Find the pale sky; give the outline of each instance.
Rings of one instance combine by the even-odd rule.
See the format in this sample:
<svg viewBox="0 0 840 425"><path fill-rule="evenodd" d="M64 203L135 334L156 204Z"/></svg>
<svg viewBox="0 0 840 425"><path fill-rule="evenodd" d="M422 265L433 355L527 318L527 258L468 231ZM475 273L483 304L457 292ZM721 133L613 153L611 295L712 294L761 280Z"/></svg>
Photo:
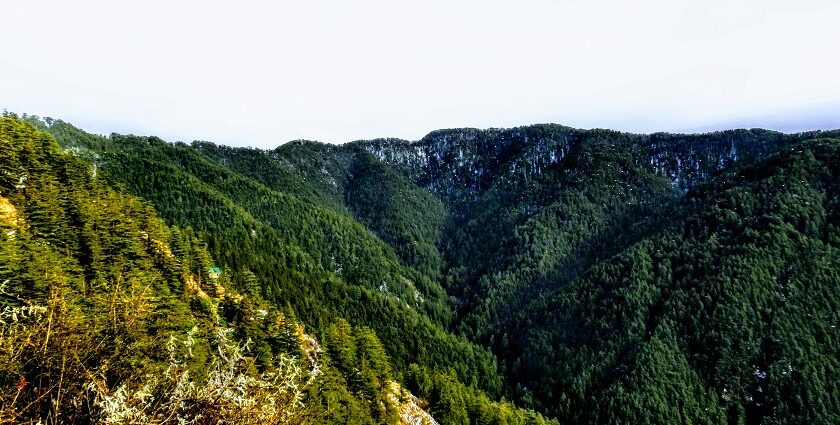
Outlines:
<svg viewBox="0 0 840 425"><path fill-rule="evenodd" d="M639 132L668 131L702 131L734 127L762 127L788 131L840 128L840 0L624 0L414 1L341 1L335 0L263 1L6 1L0 9L0 109L63 119L91 132L153 134L171 141L208 140L223 144L269 148L299 138L336 142L379 137L420 138L433 129L459 127L503 127L550 122L585 128L597 127Z"/></svg>

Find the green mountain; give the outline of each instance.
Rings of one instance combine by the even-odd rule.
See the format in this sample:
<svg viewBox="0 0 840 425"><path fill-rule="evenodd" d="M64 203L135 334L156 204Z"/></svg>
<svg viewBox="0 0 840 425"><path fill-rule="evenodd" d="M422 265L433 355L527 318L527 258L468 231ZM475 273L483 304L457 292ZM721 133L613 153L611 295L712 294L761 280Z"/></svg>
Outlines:
<svg viewBox="0 0 840 425"><path fill-rule="evenodd" d="M195 326L207 333L205 347L219 346L209 329L232 329L230 347L249 344L250 377L274 371L290 357L306 370L316 356L320 369L287 422L336 423L433 419L442 423L542 423L542 414L564 423L840 423L840 332L840 271L838 189L840 131L786 134L756 129L693 135L656 134L644 135L543 125L506 129L436 130L417 142L383 139L333 145L297 140L271 150L219 146L208 142L168 143L154 137L91 135L59 120L5 117L4 135L11 147L26 139L57 140L45 152L78 164L74 173L36 169L59 180L80 174L114 197L138 203L165 236L155 237L187 271L165 273L155 261L132 253L121 268L161 283L166 275L182 306L160 306L160 312L181 311L176 327L151 330L148 316L131 322L138 340L150 346L185 335ZM133 214L131 208L99 209L88 194L61 195L78 184L43 184L30 191L58 201L45 204L40 215L62 230L42 230L33 246L46 246L76 263L49 262L87 287L122 281L109 260L95 260L124 248L107 246L92 253L80 232L110 232L111 218ZM118 357L134 364L120 364L93 357L90 363L115 369L106 389L141 388L140 368L168 367L166 358L144 351ZM11 309L47 305L49 292L15 277ZM26 197L12 197L21 174L11 168L3 191L12 211L29 211ZM27 375L8 368L3 403L15 399L17 379L35 380L40 368ZM79 422L94 415L61 397L46 396ZM214 361L208 353L193 367L197 377L212 376ZM44 407L22 418L56 418L64 412ZM77 321L109 321L106 311L88 310ZM11 251L0 253L10 267L25 263ZM67 204L92 204L83 220ZM66 290L58 299L86 298L79 288ZM43 320L15 325L30 330ZM44 146L25 148L43 157ZM104 297L126 293L118 286ZM213 387L199 380L194 388Z"/></svg>
<svg viewBox="0 0 840 425"><path fill-rule="evenodd" d="M422 275L400 265L389 248L345 215L327 210L311 220L335 220L332 227L310 237L322 239L332 255L354 255L360 261L381 261L367 276L346 273L360 282L350 286L341 273L325 269L298 245L283 239L289 235L259 220L229 199L225 183L212 186L180 168L197 158L178 146L162 144L157 159L152 153L155 139L119 138L134 149L109 149L111 140L88 135L58 123L64 142L70 134L86 142L63 151L50 135L12 116L0 117L0 368L0 421L16 423L344 423L428 423L437 418L483 417L495 423L546 423L541 416L492 399L458 379L458 371L480 383L480 372L496 380L492 355L447 332L415 304L410 305L391 292L367 289L373 277L411 284L408 278ZM150 203L131 195L126 186L104 179L105 170L123 171L128 179L142 176L135 168L145 165L151 177L130 189L154 188L169 196L171 221L188 220L194 227L166 226ZM357 324L391 314L390 323L418 333L397 348L427 350L423 357L387 348L372 328ZM240 180L234 181L264 197L264 201L319 211L317 205ZM336 241L347 243L348 252L340 252ZM410 383L420 400L403 387ZM267 214L251 204L254 214Z"/></svg>

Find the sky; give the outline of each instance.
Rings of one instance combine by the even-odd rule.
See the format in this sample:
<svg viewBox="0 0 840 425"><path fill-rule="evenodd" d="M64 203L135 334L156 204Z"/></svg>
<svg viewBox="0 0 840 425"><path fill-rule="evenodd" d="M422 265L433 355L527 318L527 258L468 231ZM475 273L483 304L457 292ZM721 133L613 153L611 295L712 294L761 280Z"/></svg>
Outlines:
<svg viewBox="0 0 840 425"><path fill-rule="evenodd" d="M170 141L207 140L229 145L272 148L292 139L307 139L333 143L384 136L416 140L435 129L461 127L504 127L551 122L582 128L606 128L637 132L698 132L737 127L762 127L785 131L840 128L840 1L834 0L561 0L475 1L469 0L377 1L302 0L296 1L62 1L8 2L0 14L0 109L63 119L91 132L155 135Z"/></svg>

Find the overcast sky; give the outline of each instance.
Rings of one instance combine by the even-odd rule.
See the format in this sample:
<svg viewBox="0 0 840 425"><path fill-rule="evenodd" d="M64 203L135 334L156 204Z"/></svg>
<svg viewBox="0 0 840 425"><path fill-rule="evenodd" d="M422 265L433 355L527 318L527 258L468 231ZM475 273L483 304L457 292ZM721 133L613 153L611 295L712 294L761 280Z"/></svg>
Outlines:
<svg viewBox="0 0 840 425"><path fill-rule="evenodd" d="M840 0L580 0L456 1L367 1L309 0L269 2L237 1L42 1L7 1L0 12L0 109L63 119L91 132L153 134L172 141L202 139L231 145L270 147L298 138L335 142L378 137L420 138L433 129L459 127L501 127L550 122L585 128L598 127L640 132L667 131L698 131L734 127L764 127L787 131L840 127Z"/></svg>

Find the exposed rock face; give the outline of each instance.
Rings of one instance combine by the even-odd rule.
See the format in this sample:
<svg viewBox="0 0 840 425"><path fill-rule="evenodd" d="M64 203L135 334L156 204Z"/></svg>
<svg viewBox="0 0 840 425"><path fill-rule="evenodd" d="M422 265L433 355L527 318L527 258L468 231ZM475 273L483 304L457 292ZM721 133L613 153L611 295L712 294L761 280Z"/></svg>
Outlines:
<svg viewBox="0 0 840 425"><path fill-rule="evenodd" d="M403 172L413 180L445 200L466 196L471 198L493 185L517 185L543 173L562 160L581 144L600 142L631 153L638 162L646 164L682 191L686 191L714 174L736 163L755 161L780 150L793 141L817 137L819 133L807 133L791 135L761 129L729 131L689 135L662 133L640 135L601 130L580 130L558 125L535 125L508 129L459 129L434 131L418 141L412 142L396 139L380 139L356 142L364 149Z"/></svg>

